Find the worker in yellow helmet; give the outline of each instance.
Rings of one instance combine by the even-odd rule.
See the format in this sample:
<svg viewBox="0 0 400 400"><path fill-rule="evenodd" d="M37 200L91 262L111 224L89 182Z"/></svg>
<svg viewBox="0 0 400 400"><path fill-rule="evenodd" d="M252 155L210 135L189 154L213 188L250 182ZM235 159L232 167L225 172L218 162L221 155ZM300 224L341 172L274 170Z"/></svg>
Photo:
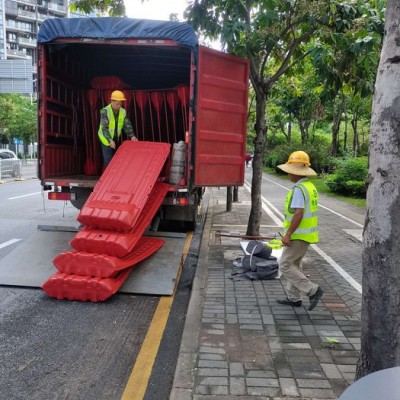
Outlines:
<svg viewBox="0 0 400 400"><path fill-rule="evenodd" d="M122 129L127 136L127 137L134 141L138 139L134 134L132 125L126 114L126 110L121 106L126 99L124 93L118 90L114 90L111 95L111 103L102 109L100 111L100 124L98 134L101 144L104 162L104 168L108 165L116 151L121 140Z"/></svg>
<svg viewBox="0 0 400 400"><path fill-rule="evenodd" d="M281 258L279 262L279 267L287 282L286 293L287 295L285 299L277 300L279 304L297 307L302 306L302 295L307 296L310 302L308 310L313 310L323 296L323 289L308 279L302 271L302 260L311 244L318 242L318 194L316 189L312 182L308 180L309 176L317 175L315 171L310 167L310 160L308 154L303 151L296 151L289 155L288 162L277 167L288 174L290 179L294 185L287 195L285 203L285 216L283 224L284 234L282 238L283 250Z"/></svg>

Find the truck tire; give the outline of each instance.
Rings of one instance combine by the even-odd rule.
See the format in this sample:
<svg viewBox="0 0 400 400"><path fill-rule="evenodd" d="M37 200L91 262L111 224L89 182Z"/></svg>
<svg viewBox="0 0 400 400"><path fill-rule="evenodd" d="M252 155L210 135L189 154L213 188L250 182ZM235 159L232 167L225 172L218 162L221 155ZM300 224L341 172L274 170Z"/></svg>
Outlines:
<svg viewBox="0 0 400 400"><path fill-rule="evenodd" d="M75 200L71 200L71 204L80 211L86 202L92 191L92 188L75 187L71 187L71 192L76 194L76 198Z"/></svg>
<svg viewBox="0 0 400 400"><path fill-rule="evenodd" d="M193 210L192 213L192 219L189 223L188 229L194 232L196 230L197 224L197 214L196 210Z"/></svg>
<svg viewBox="0 0 400 400"><path fill-rule="evenodd" d="M190 215L191 213L191 219L189 222L188 226L190 230L195 231L197 226L198 208L199 205L201 200L200 197L199 193L196 192L194 195L194 204L195 205L191 206L191 210Z"/></svg>

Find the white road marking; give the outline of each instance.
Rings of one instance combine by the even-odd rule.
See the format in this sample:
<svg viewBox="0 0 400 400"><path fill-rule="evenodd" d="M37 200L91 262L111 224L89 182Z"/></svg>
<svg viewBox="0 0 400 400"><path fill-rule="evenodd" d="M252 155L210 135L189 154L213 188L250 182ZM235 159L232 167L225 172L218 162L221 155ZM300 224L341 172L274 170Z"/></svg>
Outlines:
<svg viewBox="0 0 400 400"><path fill-rule="evenodd" d="M363 224L361 224L339 213L319 203L319 207L323 208L340 217L348 221L361 228L363 228ZM291 189L286 188L286 187L266 178L262 178L288 191Z"/></svg>
<svg viewBox="0 0 400 400"><path fill-rule="evenodd" d="M338 213L331 209L327 207L320 204L319 205L319 206L344 219L348 221L361 228L363 228L363 224L361 224L339 213Z"/></svg>
<svg viewBox="0 0 400 400"><path fill-rule="evenodd" d="M363 241L362 234L363 236L363 231L360 229L343 229L343 231L347 233L349 235L353 237L359 241L361 242Z"/></svg>
<svg viewBox="0 0 400 400"><path fill-rule="evenodd" d="M8 200L12 200L22 198L31 196L40 194L43 192L34 192L36 193L32 193L24 195L13 197L8 198Z"/></svg>
<svg viewBox="0 0 400 400"><path fill-rule="evenodd" d="M362 286L353 278L345 271L343 269L340 265L336 263L333 259L320 249L317 245L313 244L310 246L325 259L342 277L361 294L362 292Z"/></svg>
<svg viewBox="0 0 400 400"><path fill-rule="evenodd" d="M21 240L22 239L12 239L6 242L1 243L0 245L0 249L4 248L17 242Z"/></svg>
<svg viewBox="0 0 400 400"><path fill-rule="evenodd" d="M282 227L282 220L277 217L276 216L271 210L272 208L283 220L283 215L269 202L262 196L261 195L262 203L262 207L264 210L271 218L276 224L278 227ZM246 182L245 181L244 185L249 192L251 193L251 189L250 185Z"/></svg>
<svg viewBox="0 0 400 400"><path fill-rule="evenodd" d="M353 278L338 264L329 256L321 249L317 245L313 244L310 246L327 261L346 281L360 293L362 293L362 286ZM278 226L282 226L282 222L285 216L278 210L268 201L261 195L262 203L262 207ZM361 225L356 222L343 216L342 215L331 210L329 208L323 207L332 212L357 225ZM283 188L289 191L287 188L268 179L263 178L274 184ZM251 194L251 188L247 182L245 182L244 186ZM272 212L273 209L275 212L282 219L278 219Z"/></svg>

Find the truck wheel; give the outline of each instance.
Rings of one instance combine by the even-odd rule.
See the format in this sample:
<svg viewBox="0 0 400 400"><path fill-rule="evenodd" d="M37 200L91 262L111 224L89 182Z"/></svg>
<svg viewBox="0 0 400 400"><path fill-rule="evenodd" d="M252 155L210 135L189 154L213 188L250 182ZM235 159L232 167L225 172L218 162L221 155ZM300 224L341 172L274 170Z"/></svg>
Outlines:
<svg viewBox="0 0 400 400"><path fill-rule="evenodd" d="M189 230L190 228L193 232L195 231L197 226L198 208L200 200L200 197L198 193L195 193L194 196L194 204L195 205L191 206L191 210L190 215L191 215L191 219L189 223Z"/></svg>
<svg viewBox="0 0 400 400"><path fill-rule="evenodd" d="M197 213L193 212L193 218L191 222L190 220L189 226L189 230L193 231L194 232L196 230L197 224ZM194 215L195 213L196 215Z"/></svg>
<svg viewBox="0 0 400 400"><path fill-rule="evenodd" d="M71 204L80 211L86 202L92 191L92 190L93 189L89 188L71 187L71 192L76 194L76 200L71 200Z"/></svg>

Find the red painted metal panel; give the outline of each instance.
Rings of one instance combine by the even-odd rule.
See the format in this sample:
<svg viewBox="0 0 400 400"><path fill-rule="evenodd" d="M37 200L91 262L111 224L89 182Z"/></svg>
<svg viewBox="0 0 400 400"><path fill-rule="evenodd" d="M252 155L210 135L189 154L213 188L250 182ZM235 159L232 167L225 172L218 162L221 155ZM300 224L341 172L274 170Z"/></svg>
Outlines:
<svg viewBox="0 0 400 400"><path fill-rule="evenodd" d="M95 277L107 278L115 276L121 270L135 265L150 256L162 247L164 243L163 239L145 237L141 237L131 253L122 258L115 257L104 254L100 254L74 251L61 253L52 261L59 271L67 274L84 275Z"/></svg>
<svg viewBox="0 0 400 400"><path fill-rule="evenodd" d="M194 182L196 186L233 186L242 185L244 181L244 175L248 97L249 64L247 59L241 58L200 46L199 53L197 110L195 148L195 159Z"/></svg>
<svg viewBox="0 0 400 400"><path fill-rule="evenodd" d="M92 229L85 227L77 233L70 243L73 248L79 251L106 254L118 257L123 257L130 253L150 223L160 206L164 198L168 191L169 186L167 184L156 182L147 202L142 211L134 227L129 231L125 233L115 232L106 230Z"/></svg>
<svg viewBox="0 0 400 400"><path fill-rule="evenodd" d="M104 301L117 292L132 271L133 267L120 271L114 278L104 278L76 275L72 275L59 272L56 273L52 276L43 284L42 289L51 297L59 299L63 299L95 302Z"/></svg>
<svg viewBox="0 0 400 400"><path fill-rule="evenodd" d="M97 228L115 230L125 232L131 229L137 221L149 197L153 187L169 154L171 144L165 143L141 142L125 141L118 150L104 172L78 216L78 221L85 225Z"/></svg>

